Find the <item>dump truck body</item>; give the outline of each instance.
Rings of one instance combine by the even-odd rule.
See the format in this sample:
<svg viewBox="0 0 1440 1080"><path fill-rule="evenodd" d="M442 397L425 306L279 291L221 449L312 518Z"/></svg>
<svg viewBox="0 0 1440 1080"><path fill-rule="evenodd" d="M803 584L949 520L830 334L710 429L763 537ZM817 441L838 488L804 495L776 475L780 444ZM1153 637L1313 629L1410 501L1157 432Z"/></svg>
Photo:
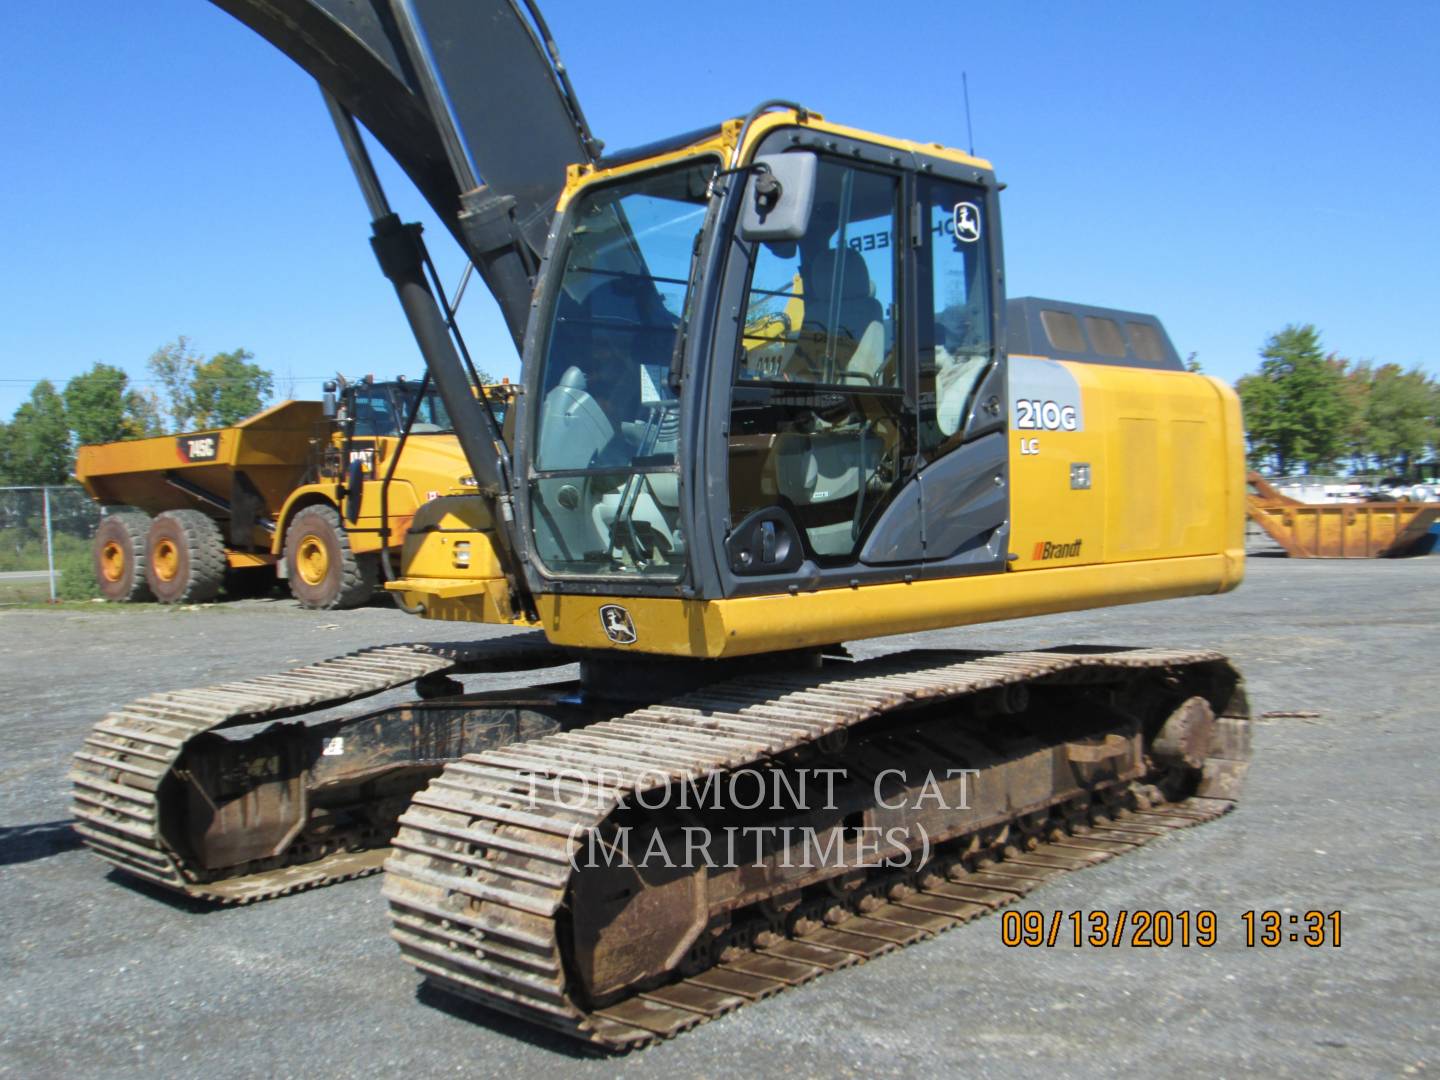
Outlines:
<svg viewBox="0 0 1440 1080"><path fill-rule="evenodd" d="M272 566L310 606L351 606L365 599L378 576L377 559L385 549L397 549L418 507L431 498L466 491L467 464L455 440L436 423L421 421L400 450L404 417L398 414L414 390L404 384L370 383L346 387L337 418L327 417L321 401L284 401L230 427L82 447L77 458L77 477L90 495L106 506L132 508L121 520L103 524L96 548L96 574L103 594L112 599L207 599L213 582L195 582L174 587L169 579L141 584L137 564L154 580L157 573L179 573L202 561L240 570ZM139 517L156 518L184 513L188 524L167 541L149 536L150 524ZM175 559L188 560L186 569L173 564ZM296 535L295 523L310 531ZM424 413L433 422L444 415Z"/></svg>

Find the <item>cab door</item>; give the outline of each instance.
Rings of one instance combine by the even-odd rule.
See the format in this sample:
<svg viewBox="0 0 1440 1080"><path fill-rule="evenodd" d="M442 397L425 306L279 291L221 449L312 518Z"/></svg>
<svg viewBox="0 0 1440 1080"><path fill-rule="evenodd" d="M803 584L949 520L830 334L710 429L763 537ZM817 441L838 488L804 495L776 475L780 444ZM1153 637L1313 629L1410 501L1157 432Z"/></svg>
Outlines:
<svg viewBox="0 0 1440 1080"><path fill-rule="evenodd" d="M808 232L799 242L737 245L747 259L741 322L725 430L726 500L721 556L727 595L773 590L789 577L812 587L1002 569L1008 512L1003 364L997 351L991 193L983 184L969 184L852 157L821 157Z"/></svg>
<svg viewBox="0 0 1440 1080"><path fill-rule="evenodd" d="M1009 511L1006 370L999 315L1003 308L998 293L999 230L993 188L925 174L916 183L916 214L920 224L914 244L919 422L919 481L923 523L924 559L928 576L1002 570L1008 553Z"/></svg>

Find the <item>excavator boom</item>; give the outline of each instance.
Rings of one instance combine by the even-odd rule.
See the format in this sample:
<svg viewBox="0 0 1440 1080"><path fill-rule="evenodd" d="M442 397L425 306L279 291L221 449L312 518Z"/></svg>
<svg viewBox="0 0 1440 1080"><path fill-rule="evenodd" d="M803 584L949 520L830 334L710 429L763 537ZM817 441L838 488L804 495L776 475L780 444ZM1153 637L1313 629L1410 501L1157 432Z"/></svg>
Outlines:
<svg viewBox="0 0 1440 1080"><path fill-rule="evenodd" d="M534 274L568 164L592 161L599 152L537 11L514 0L255 0L213 0L216 4L279 48L317 81L323 90L366 127L401 166L467 254L498 301L518 349L523 339Z"/></svg>

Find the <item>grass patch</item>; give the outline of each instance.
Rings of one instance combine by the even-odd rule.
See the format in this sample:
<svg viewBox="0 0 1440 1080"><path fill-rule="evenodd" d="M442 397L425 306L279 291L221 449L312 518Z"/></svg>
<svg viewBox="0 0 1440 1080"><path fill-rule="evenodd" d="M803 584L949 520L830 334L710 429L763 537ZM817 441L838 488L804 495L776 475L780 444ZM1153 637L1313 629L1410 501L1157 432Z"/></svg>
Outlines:
<svg viewBox="0 0 1440 1080"><path fill-rule="evenodd" d="M47 602L49 597L49 584L47 579L18 580L0 580L0 605L12 606L22 604L28 605Z"/></svg>

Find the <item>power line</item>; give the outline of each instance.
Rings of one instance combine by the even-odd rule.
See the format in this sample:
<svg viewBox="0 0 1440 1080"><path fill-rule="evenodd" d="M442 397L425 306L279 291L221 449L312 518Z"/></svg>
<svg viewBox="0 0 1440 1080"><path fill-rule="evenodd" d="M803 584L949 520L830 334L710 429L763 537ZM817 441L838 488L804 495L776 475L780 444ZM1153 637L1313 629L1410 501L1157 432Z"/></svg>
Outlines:
<svg viewBox="0 0 1440 1080"><path fill-rule="evenodd" d="M61 376L42 375L30 378L0 378L0 385L28 386L43 380L54 382ZM323 382L334 377L333 375L315 376L292 376L272 373L271 377L277 381L294 382ZM166 386L165 382L161 380L127 378L127 386ZM207 382L226 382L251 383L252 379L235 376L228 376L221 378L207 378Z"/></svg>

